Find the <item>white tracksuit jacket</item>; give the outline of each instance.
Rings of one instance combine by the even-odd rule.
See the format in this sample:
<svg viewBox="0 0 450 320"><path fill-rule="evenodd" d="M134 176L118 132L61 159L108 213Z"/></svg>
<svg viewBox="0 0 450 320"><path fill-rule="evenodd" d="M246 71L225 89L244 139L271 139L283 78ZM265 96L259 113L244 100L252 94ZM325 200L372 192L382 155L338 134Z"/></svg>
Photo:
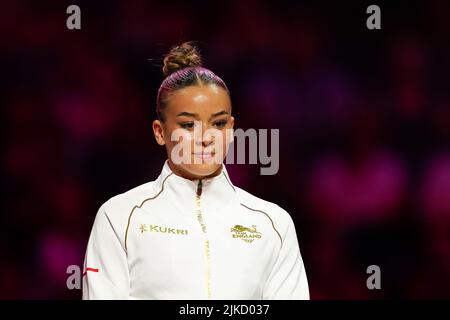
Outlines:
<svg viewBox="0 0 450 320"><path fill-rule="evenodd" d="M276 204L260 199L233 185L223 164L221 175L200 180L190 180L179 176L172 172L166 160L159 178L110 199L101 206L94 221L85 256L82 299L169 299L176 300L221 299L310 299L306 274L298 243L294 224L289 214Z"/></svg>

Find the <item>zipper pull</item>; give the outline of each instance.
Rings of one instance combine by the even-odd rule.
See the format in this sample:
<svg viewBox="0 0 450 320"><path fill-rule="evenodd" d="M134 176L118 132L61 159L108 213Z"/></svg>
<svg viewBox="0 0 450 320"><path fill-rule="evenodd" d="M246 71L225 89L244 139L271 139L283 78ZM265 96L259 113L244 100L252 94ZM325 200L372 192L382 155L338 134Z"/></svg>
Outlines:
<svg viewBox="0 0 450 320"><path fill-rule="evenodd" d="M202 180L200 179L198 183L197 190L197 196L200 197L202 192Z"/></svg>

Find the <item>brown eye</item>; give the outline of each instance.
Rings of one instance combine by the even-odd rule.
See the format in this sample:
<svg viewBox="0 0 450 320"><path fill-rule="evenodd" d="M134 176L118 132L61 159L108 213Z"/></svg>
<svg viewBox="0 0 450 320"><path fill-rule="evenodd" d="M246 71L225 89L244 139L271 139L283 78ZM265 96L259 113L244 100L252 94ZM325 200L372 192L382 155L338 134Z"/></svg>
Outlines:
<svg viewBox="0 0 450 320"><path fill-rule="evenodd" d="M183 128L186 129L193 129L194 127L194 122L186 122L178 124Z"/></svg>
<svg viewBox="0 0 450 320"><path fill-rule="evenodd" d="M219 120L221 121L216 121L214 124L216 127L221 128L225 127L227 123L227 120Z"/></svg>

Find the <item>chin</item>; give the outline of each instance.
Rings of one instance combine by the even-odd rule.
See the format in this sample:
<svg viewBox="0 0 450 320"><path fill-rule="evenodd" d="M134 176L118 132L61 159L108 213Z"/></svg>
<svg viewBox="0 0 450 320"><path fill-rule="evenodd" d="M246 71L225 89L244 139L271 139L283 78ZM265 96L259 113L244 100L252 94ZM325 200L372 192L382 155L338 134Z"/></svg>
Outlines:
<svg viewBox="0 0 450 320"><path fill-rule="evenodd" d="M207 163L204 163L200 164L191 164L186 166L185 169L187 171L191 174L200 177L206 177L215 173L220 168L222 164L212 163L211 164Z"/></svg>

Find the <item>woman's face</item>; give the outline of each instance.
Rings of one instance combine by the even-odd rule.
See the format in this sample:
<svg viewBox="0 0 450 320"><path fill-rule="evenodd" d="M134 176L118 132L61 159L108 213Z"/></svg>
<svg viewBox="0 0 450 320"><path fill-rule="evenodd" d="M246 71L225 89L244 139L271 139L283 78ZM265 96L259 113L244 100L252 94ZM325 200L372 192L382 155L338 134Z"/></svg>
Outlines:
<svg viewBox="0 0 450 320"><path fill-rule="evenodd" d="M231 115L231 103L228 93L222 88L215 85L206 85L204 86L191 86L175 91L169 98L168 105L164 111L165 119L164 124L157 120L153 121L153 128L156 140L161 145L165 145L168 153L169 165L174 173L189 179L199 179L214 176L220 173L223 161L226 156L229 144L232 140L234 119Z"/></svg>

